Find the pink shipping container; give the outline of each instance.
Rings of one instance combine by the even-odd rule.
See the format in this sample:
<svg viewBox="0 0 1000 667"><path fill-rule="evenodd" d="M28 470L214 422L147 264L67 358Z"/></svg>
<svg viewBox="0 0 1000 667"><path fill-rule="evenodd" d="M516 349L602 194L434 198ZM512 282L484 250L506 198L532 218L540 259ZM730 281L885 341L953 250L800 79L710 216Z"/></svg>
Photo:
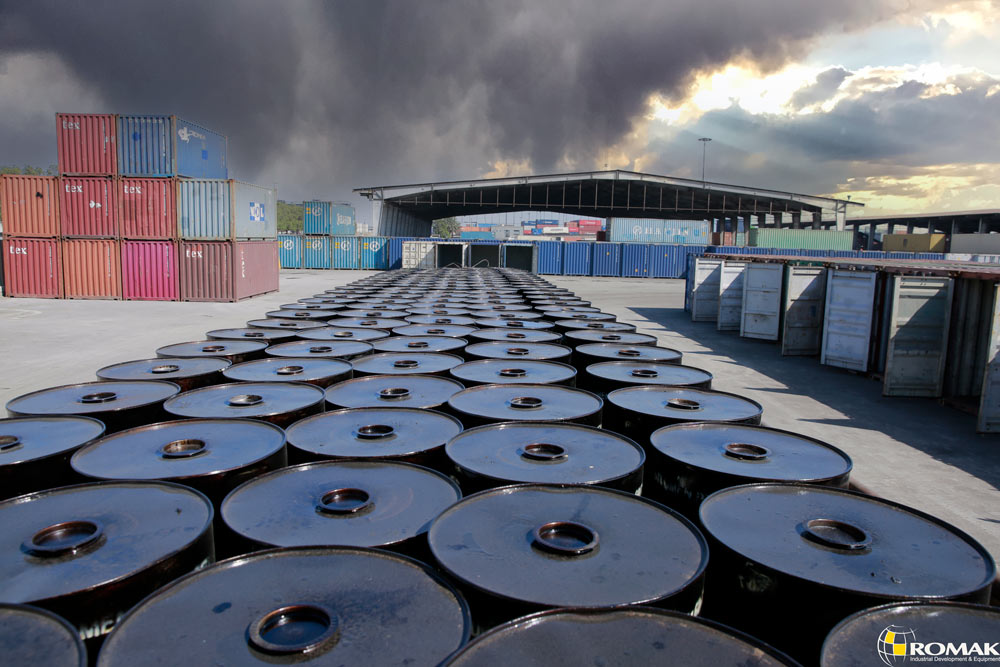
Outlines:
<svg viewBox="0 0 1000 667"><path fill-rule="evenodd" d="M3 175L0 179L0 214L3 224L4 232L9 235L23 237L55 237L59 235L58 194L58 181L55 177L47 176Z"/></svg>
<svg viewBox="0 0 1000 667"><path fill-rule="evenodd" d="M60 175L95 175L112 176L117 173L117 140L116 117L112 114L82 114L56 113L57 135L58 167Z"/></svg>
<svg viewBox="0 0 1000 667"><path fill-rule="evenodd" d="M98 238L117 238L119 234L117 200L114 180L109 178L93 177L60 177L60 206L61 235L65 237Z"/></svg>
<svg viewBox="0 0 1000 667"><path fill-rule="evenodd" d="M11 297L58 298L62 296L60 245L56 239L25 238L8 237L3 240L5 291L6 295Z"/></svg>
<svg viewBox="0 0 1000 667"><path fill-rule="evenodd" d="M176 242L170 241L121 241L122 291L125 300L148 300L177 301L179 297L177 250Z"/></svg>
<svg viewBox="0 0 1000 667"><path fill-rule="evenodd" d="M176 179L152 178L121 178L116 181L117 196L119 203L119 225L122 239L175 239L178 231L176 212Z"/></svg>
<svg viewBox="0 0 1000 667"><path fill-rule="evenodd" d="M276 240L235 242L223 241L200 242L196 241L181 241L179 245L180 298L185 301L235 301L278 290L278 244Z"/></svg>
<svg viewBox="0 0 1000 667"><path fill-rule="evenodd" d="M63 290L66 298L89 299L120 299L122 295L121 264L119 241L111 239L67 239L62 241Z"/></svg>

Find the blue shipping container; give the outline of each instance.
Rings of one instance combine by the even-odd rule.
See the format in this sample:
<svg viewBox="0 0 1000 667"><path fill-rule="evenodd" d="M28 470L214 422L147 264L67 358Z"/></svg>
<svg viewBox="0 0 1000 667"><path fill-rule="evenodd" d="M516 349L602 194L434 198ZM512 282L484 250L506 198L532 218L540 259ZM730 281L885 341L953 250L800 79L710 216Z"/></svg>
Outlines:
<svg viewBox="0 0 1000 667"><path fill-rule="evenodd" d="M332 211L332 235L351 236L357 234L356 223L356 213L354 207L347 204L334 204Z"/></svg>
<svg viewBox="0 0 1000 667"><path fill-rule="evenodd" d="M306 236L304 240L303 263L303 268L318 269L331 269L330 237L320 236Z"/></svg>
<svg viewBox="0 0 1000 667"><path fill-rule="evenodd" d="M461 239L484 240L489 240L494 238L492 232L476 231L461 231L459 237Z"/></svg>
<svg viewBox="0 0 1000 667"><path fill-rule="evenodd" d="M390 270L401 269L402 265L403 243L406 241L415 240L415 237L394 237L388 239L387 262Z"/></svg>
<svg viewBox="0 0 1000 667"><path fill-rule="evenodd" d="M593 244L593 270L592 275L597 276L617 277L622 275L622 246L618 243L614 243L598 242Z"/></svg>
<svg viewBox="0 0 1000 667"><path fill-rule="evenodd" d="M302 268L302 262L303 248L302 237L298 235L278 235L279 251L279 261L281 269Z"/></svg>
<svg viewBox="0 0 1000 667"><path fill-rule="evenodd" d="M624 277L649 277L650 245L646 244L622 244L622 264L621 275Z"/></svg>
<svg viewBox="0 0 1000 667"><path fill-rule="evenodd" d="M656 278L684 278L687 274L689 257L701 256L706 250L706 246L651 244L649 248L650 276Z"/></svg>
<svg viewBox="0 0 1000 667"><path fill-rule="evenodd" d="M227 136L171 115L120 115L117 122L119 175L141 177L167 177L180 176L193 178L228 179L227 152Z"/></svg>
<svg viewBox="0 0 1000 667"><path fill-rule="evenodd" d="M177 218L181 239L201 240L275 239L277 235L277 190L231 180L205 179L180 179L177 185Z"/></svg>
<svg viewBox="0 0 1000 667"><path fill-rule="evenodd" d="M640 218L610 218L607 222L607 239L612 242L702 244L710 243L711 222L706 221L674 220Z"/></svg>
<svg viewBox="0 0 1000 667"><path fill-rule="evenodd" d="M593 243L582 241L574 241L563 244L563 265L564 275L591 275L592 259L592 249Z"/></svg>
<svg viewBox="0 0 1000 667"><path fill-rule="evenodd" d="M537 271L539 274L554 275L561 275L563 272L563 243L558 241L537 241L538 253Z"/></svg>
<svg viewBox="0 0 1000 667"><path fill-rule="evenodd" d="M384 237L357 237L357 241L359 245L359 268L373 270L388 270L389 266L389 256L388 239Z"/></svg>
<svg viewBox="0 0 1000 667"><path fill-rule="evenodd" d="M356 233L355 212L353 206L323 201L308 201L303 203L303 219L304 233L312 235L333 235L352 236Z"/></svg>
<svg viewBox="0 0 1000 667"><path fill-rule="evenodd" d="M332 255L331 266L335 269L358 269L359 265L358 238L349 236L336 236L329 237L332 241Z"/></svg>

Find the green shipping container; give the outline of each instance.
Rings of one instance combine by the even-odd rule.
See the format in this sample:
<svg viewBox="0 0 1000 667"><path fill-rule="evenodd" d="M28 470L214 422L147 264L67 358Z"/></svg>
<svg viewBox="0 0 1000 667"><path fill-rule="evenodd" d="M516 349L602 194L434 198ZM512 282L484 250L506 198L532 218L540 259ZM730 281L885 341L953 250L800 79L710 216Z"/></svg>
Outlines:
<svg viewBox="0 0 1000 667"><path fill-rule="evenodd" d="M855 231L836 231L801 229L751 228L749 246L769 248L829 250L854 250Z"/></svg>

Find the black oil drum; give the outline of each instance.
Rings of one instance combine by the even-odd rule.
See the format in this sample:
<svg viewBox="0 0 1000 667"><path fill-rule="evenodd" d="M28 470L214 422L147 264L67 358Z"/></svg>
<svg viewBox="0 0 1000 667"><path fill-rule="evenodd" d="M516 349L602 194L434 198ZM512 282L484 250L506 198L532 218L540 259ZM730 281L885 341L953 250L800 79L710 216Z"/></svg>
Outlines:
<svg viewBox="0 0 1000 667"><path fill-rule="evenodd" d="M402 325L397 326L392 329L392 333L398 336L445 336L457 338L466 338L477 329L471 326L436 324L432 325L414 324L409 324L404 322Z"/></svg>
<svg viewBox="0 0 1000 667"><path fill-rule="evenodd" d="M164 381L109 381L76 384L40 390L14 398L5 405L10 417L33 416L69 415L92 417L99 420L106 426L106 434L137 426L165 420L164 401L179 393L180 389L175 383Z"/></svg>
<svg viewBox="0 0 1000 667"><path fill-rule="evenodd" d="M464 316L446 315L448 316L434 315L429 316L423 315L406 315L405 320L412 324L435 326L444 325L475 326L475 321L472 317Z"/></svg>
<svg viewBox="0 0 1000 667"><path fill-rule="evenodd" d="M296 303L288 304L282 304L279 309L286 310L314 310L339 311L344 309L343 304L329 303L323 303L322 299L311 298L299 299Z"/></svg>
<svg viewBox="0 0 1000 667"><path fill-rule="evenodd" d="M223 371L231 366L229 359L218 357L179 357L177 358L161 358L124 362L99 369L96 374L99 380L125 381L138 380L165 380L177 384L182 391L224 382Z"/></svg>
<svg viewBox="0 0 1000 667"><path fill-rule="evenodd" d="M0 602L38 605L61 616L75 626L93 656L102 639L131 606L170 581L214 560L211 503L203 494L181 485L164 482L104 482L71 486L34 493L0 503L0 522L5 527L0 533Z"/></svg>
<svg viewBox="0 0 1000 667"><path fill-rule="evenodd" d="M582 372L589 365L606 361L619 360L636 361L671 364L682 364L682 353L673 349L657 347L653 345L624 345L617 343L585 343L576 346L573 355L573 364Z"/></svg>
<svg viewBox="0 0 1000 667"><path fill-rule="evenodd" d="M529 359L545 361L556 361L570 364L572 348L552 343L532 343L493 341L487 342L474 343L466 347L466 353L470 359L476 358L516 360Z"/></svg>
<svg viewBox="0 0 1000 667"><path fill-rule="evenodd" d="M265 313L265 317L268 319L289 320L324 321L339 315L341 311L330 311L318 309L296 309L292 310L286 309L271 311Z"/></svg>
<svg viewBox="0 0 1000 667"><path fill-rule="evenodd" d="M404 310L372 309L350 309L341 311L337 315L346 318L358 318L371 319L375 318L390 319L404 319L409 313Z"/></svg>
<svg viewBox="0 0 1000 667"><path fill-rule="evenodd" d="M232 366L223 373L230 382L301 382L323 388L354 377L351 362L328 358L294 358L272 357Z"/></svg>
<svg viewBox="0 0 1000 667"><path fill-rule="evenodd" d="M710 389L713 377L711 373L698 368L676 364L669 364L639 361L603 361L587 366L582 376L580 384L591 391L603 395L620 388L642 385L685 387L697 389Z"/></svg>
<svg viewBox="0 0 1000 667"><path fill-rule="evenodd" d="M191 358L210 357L226 359L234 364L265 357L265 350L269 343L265 341L247 340L217 340L198 341L168 345L157 349L155 354L159 358Z"/></svg>
<svg viewBox="0 0 1000 667"><path fill-rule="evenodd" d="M439 317L469 317L470 311L463 307L411 307L406 310L408 315L430 316Z"/></svg>
<svg viewBox="0 0 1000 667"><path fill-rule="evenodd" d="M997 607L954 602L905 602L878 606L859 612L843 620L832 630L823 643L820 662L821 667L860 667L879 664L879 660L889 665L905 663L908 659L920 656L955 656L948 660L961 663L998 661L996 640L1000 635L1000 611ZM949 653L948 645L956 647L954 652Z"/></svg>
<svg viewBox="0 0 1000 667"><path fill-rule="evenodd" d="M594 343L610 343L634 346L646 345L655 346L657 342L656 336L625 331L604 331L593 329L577 329L565 332L564 343L574 348L583 344Z"/></svg>
<svg viewBox="0 0 1000 667"><path fill-rule="evenodd" d="M299 299L298 304L304 304L307 308L318 305L322 308L330 310L341 310L345 309L345 300L327 295L322 296L317 296Z"/></svg>
<svg viewBox="0 0 1000 667"><path fill-rule="evenodd" d="M384 548L428 562L427 530L433 520L462 497L458 486L445 475L425 467L400 462L355 460L308 463L285 468L248 481L230 493L221 507L221 515L229 530L235 533L244 553L272 547L316 546L345 546Z"/></svg>
<svg viewBox="0 0 1000 667"><path fill-rule="evenodd" d="M356 408L369 407L434 409L443 407L452 395L464 389L464 385L454 380L438 376L402 375L384 375L376 376L358 377L326 389L326 403L337 408Z"/></svg>
<svg viewBox="0 0 1000 667"><path fill-rule="evenodd" d="M349 458L382 461L409 462L448 472L450 467L444 454L445 443L462 431L462 424L455 418L433 410L393 407L387 408L376 407L335 410L301 420L288 428L289 453L293 463Z"/></svg>
<svg viewBox="0 0 1000 667"><path fill-rule="evenodd" d="M287 319L257 319L246 322L247 327L254 328L282 330L298 332L313 329L323 328L327 326L327 321L312 321L304 319L299 320Z"/></svg>
<svg viewBox="0 0 1000 667"><path fill-rule="evenodd" d="M555 331L555 327L553 323L542 320L502 319L476 319L477 327L484 328L499 328L519 330L534 330Z"/></svg>
<svg viewBox="0 0 1000 667"><path fill-rule="evenodd" d="M370 342L389 337L391 333L387 331L375 329L332 327L316 328L297 333L297 337L303 340L320 341L355 341Z"/></svg>
<svg viewBox="0 0 1000 667"><path fill-rule="evenodd" d="M541 320L543 315L528 309L518 311L481 310L472 312L476 322L483 320L520 320L524 321L531 320Z"/></svg>
<svg viewBox="0 0 1000 667"><path fill-rule="evenodd" d="M471 630L468 607L459 594L428 567L407 557L380 550L345 547L329 548L304 547L270 550L224 561L175 582L133 609L109 637L101 653L98 667L129 667L160 662L181 665L203 665L209 655L218 664L266 665L283 664L347 665L437 665L467 641Z"/></svg>
<svg viewBox="0 0 1000 667"><path fill-rule="evenodd" d="M373 348L371 343L351 340L341 341L315 341L307 340L271 345L265 350L266 354L272 357L285 357L351 360L370 354Z"/></svg>
<svg viewBox="0 0 1000 667"><path fill-rule="evenodd" d="M633 333L637 330L635 325L614 321L599 321L579 319L565 319L554 322L555 329L564 333L565 335L572 331L584 330L587 331L598 331L606 333Z"/></svg>
<svg viewBox="0 0 1000 667"><path fill-rule="evenodd" d="M60 416L40 416L0 419L0 500L14 497L30 492L62 486L79 481L70 465L70 458L75 451L104 434L105 426L100 421L86 417Z"/></svg>
<svg viewBox="0 0 1000 667"><path fill-rule="evenodd" d="M607 405L605 423L607 428L634 438L645 447L652 432L661 427L679 423L702 422L724 422L756 425L760 423L763 409L759 403L731 393L665 386L635 386L615 390L607 394L605 401Z"/></svg>
<svg viewBox="0 0 1000 667"><path fill-rule="evenodd" d="M597 313L602 312L598 308L590 306L581 306L565 304L535 304L533 310L544 313L545 317L549 317L549 313L556 313L556 319L567 319L567 317L559 316L560 313L571 313L584 312Z"/></svg>
<svg viewBox="0 0 1000 667"><path fill-rule="evenodd" d="M578 311L567 310L559 311L548 311L544 312L545 319L550 320L557 323L564 320L571 320L583 322L616 322L616 317L614 314L602 312L595 309L594 310Z"/></svg>
<svg viewBox="0 0 1000 667"><path fill-rule="evenodd" d="M464 361L461 357L450 354L422 352L414 353L406 352L373 354L353 361L354 372L357 376L378 375L438 375L447 376L450 370Z"/></svg>
<svg viewBox="0 0 1000 667"><path fill-rule="evenodd" d="M651 607L636 606L616 609L560 609L533 614L499 626L481 635L443 664L449 667L491 667L507 664L523 667L549 667L553 665L635 665L677 665L687 667L751 666L756 667L799 667L798 663L752 637L717 623L685 614Z"/></svg>
<svg viewBox="0 0 1000 667"><path fill-rule="evenodd" d="M711 541L712 561L705 598L705 615L761 638L806 664L817 664L823 640L837 623L852 613L889 601L928 599L987 603L996 571L992 557L978 542L960 530L933 517L900 504L841 489L797 484L754 484L725 489L708 497L702 504L698 515ZM808 623L802 623L803 611L808 610ZM877 636L870 639L875 647Z"/></svg>
<svg viewBox="0 0 1000 667"><path fill-rule="evenodd" d="M371 329L390 330L408 325L406 321L402 319L388 318L362 318L339 318L328 321L328 325L339 328L354 328Z"/></svg>
<svg viewBox="0 0 1000 667"><path fill-rule="evenodd" d="M642 490L645 454L639 445L624 436L604 430L572 424L523 422L494 424L471 429L455 436L444 449L453 466L453 472L466 495L487 489L513 484L527 483L596 485L637 494Z"/></svg>
<svg viewBox="0 0 1000 667"><path fill-rule="evenodd" d="M795 482L847 488L852 465L850 457L842 451L824 442L795 433L757 426L721 423L688 423L660 428L651 435L646 495L682 512L690 518L696 519L699 506L706 497L721 489L755 482Z"/></svg>
<svg viewBox="0 0 1000 667"><path fill-rule="evenodd" d="M184 484L205 494L213 503L217 511L223 497L249 478L287 465L284 432L276 426L255 420L235 419L193 419L159 423L127 430L105 437L78 450L71 459L73 470L89 480L114 480L171 481Z"/></svg>
<svg viewBox="0 0 1000 667"><path fill-rule="evenodd" d="M479 302L480 305L470 304L469 309L475 314L492 311L499 312L524 312L533 310L529 304L517 303L513 299L507 300L495 299L491 301ZM503 303L500 301L509 301L509 303Z"/></svg>
<svg viewBox="0 0 1000 667"><path fill-rule="evenodd" d="M284 331L276 329L246 328L233 328L231 329L223 329L213 330L206 333L206 337L211 340L254 340L267 342L269 345L296 340L298 335L293 331Z"/></svg>
<svg viewBox="0 0 1000 667"><path fill-rule="evenodd" d="M88 663L87 652L76 629L64 619L43 609L26 605L0 604L0 652L6 664L13 666L39 665L44 666L86 667Z"/></svg>
<svg viewBox="0 0 1000 667"><path fill-rule="evenodd" d="M266 421L281 427L286 427L304 417L322 412L324 408L324 390L312 385L298 382L268 382L244 383L240 382L213 386L182 393L167 401L164 406L167 413L179 418L228 419L248 418Z"/></svg>
<svg viewBox="0 0 1000 667"><path fill-rule="evenodd" d="M576 387L577 370L567 364L549 361L494 359L480 359L462 364L451 369L450 374L468 387L486 384L553 384Z"/></svg>
<svg viewBox="0 0 1000 667"><path fill-rule="evenodd" d="M467 344L466 339L443 336L396 336L376 341L373 345L376 352L389 352L394 353L409 352L450 353L464 357L464 349Z"/></svg>
<svg viewBox="0 0 1000 667"><path fill-rule="evenodd" d="M509 328L491 328L487 329L479 329L469 335L472 341L502 341L512 343L558 343L563 339L562 334L553 331L539 330L513 330Z"/></svg>
<svg viewBox="0 0 1000 667"><path fill-rule="evenodd" d="M621 491L593 486L521 485L484 491L465 498L442 513L431 526L428 538L432 553L444 570L456 580L470 605L478 632L525 614L552 608L652 604L689 613L699 610L709 550L704 537L689 520L663 506Z"/></svg>
<svg viewBox="0 0 1000 667"><path fill-rule="evenodd" d="M601 398L587 391L556 385L524 384L491 384L469 388L457 393L448 400L449 411L460 419L466 428L504 421L552 421L576 423L593 426L601 426L603 403Z"/></svg>

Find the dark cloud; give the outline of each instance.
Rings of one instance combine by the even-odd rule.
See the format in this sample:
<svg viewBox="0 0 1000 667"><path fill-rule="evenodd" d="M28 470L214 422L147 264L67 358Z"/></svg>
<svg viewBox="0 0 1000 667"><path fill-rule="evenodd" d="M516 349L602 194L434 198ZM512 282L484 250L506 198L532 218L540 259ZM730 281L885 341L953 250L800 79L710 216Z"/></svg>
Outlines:
<svg viewBox="0 0 1000 667"><path fill-rule="evenodd" d="M693 73L735 60L750 61L765 70L779 66L825 32L860 26L892 14L891 0L812 3L789 0L699 2L695 1L624 0L614 3L542 0L399 2L275 2L271 0L174 0L170 2L92 0L81 2L0 0L0 62L26 53L57 59L98 99L93 109L137 113L173 112L228 132L234 175L266 183L278 181L285 196L347 196L351 187L389 182L457 178L485 173L496 160L526 162L539 172L567 166L591 167L604 149L628 134L652 92L681 99ZM14 135L30 136L46 152L53 150L50 127L13 127L0 121L0 147ZM4 96L45 82L0 79ZM833 85L834 73L821 85Z"/></svg>
<svg viewBox="0 0 1000 667"><path fill-rule="evenodd" d="M790 101L790 106L796 109L802 108L831 98L846 78L852 73L840 67L835 67L824 71L817 75L815 83L797 91Z"/></svg>

